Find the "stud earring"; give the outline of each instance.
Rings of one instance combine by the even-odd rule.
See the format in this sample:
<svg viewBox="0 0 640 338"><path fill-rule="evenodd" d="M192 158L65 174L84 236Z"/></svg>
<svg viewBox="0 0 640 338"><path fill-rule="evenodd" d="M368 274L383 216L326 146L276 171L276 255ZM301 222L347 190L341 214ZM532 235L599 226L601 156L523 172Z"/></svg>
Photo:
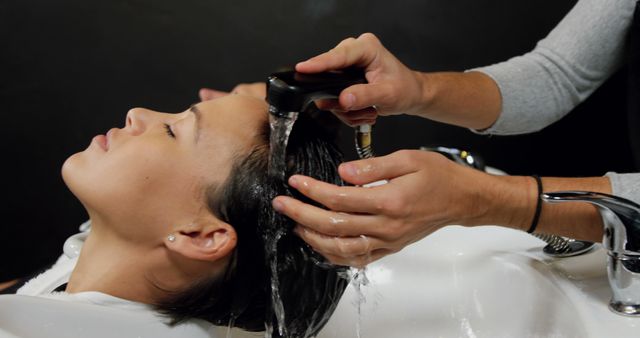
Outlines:
<svg viewBox="0 0 640 338"><path fill-rule="evenodd" d="M176 238L177 237L173 234L169 234L167 237L167 240L170 242L175 242Z"/></svg>

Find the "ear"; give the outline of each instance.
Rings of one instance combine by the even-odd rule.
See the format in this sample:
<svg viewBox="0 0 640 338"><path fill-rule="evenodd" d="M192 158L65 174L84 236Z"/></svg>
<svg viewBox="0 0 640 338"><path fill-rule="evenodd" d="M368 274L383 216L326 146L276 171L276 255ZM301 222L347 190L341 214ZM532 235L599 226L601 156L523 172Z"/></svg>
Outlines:
<svg viewBox="0 0 640 338"><path fill-rule="evenodd" d="M230 255L237 244L237 234L232 226L215 218L204 220L178 227L172 234L176 238L171 241L167 238L164 239L164 244L169 250L179 254L189 259L213 262Z"/></svg>

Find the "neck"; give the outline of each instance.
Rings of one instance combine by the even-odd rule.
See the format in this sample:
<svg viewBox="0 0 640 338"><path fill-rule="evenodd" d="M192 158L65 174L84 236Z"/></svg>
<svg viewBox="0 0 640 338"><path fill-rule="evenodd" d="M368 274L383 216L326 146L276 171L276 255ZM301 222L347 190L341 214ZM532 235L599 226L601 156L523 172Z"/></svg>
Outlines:
<svg viewBox="0 0 640 338"><path fill-rule="evenodd" d="M152 248L146 248L141 245L134 245L120 239L116 235L109 232L108 228L92 222L92 230L83 246L77 263L67 285L67 292L72 293L91 291L97 291L117 297L134 301L150 304L160 296L160 292L147 277L147 272L153 257Z"/></svg>

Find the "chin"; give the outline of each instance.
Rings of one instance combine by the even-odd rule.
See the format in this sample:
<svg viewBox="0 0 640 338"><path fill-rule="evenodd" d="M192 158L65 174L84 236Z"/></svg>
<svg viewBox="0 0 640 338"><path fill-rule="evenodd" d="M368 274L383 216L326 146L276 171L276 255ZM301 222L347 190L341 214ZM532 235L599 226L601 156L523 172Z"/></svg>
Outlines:
<svg viewBox="0 0 640 338"><path fill-rule="evenodd" d="M74 174L78 172L79 168L78 168L80 160L81 153L76 153L67 158L64 162L61 169L61 174L64 182L69 188L73 190L72 188L74 181L75 176Z"/></svg>
<svg viewBox="0 0 640 338"><path fill-rule="evenodd" d="M91 220L99 219L99 214L94 206L100 204L99 197L95 193L95 185L90 183L90 178L86 176L88 169L83 163L82 153L77 153L66 159L61 168L61 174L65 184L69 190L78 200L82 205L89 216Z"/></svg>
<svg viewBox="0 0 640 338"><path fill-rule="evenodd" d="M84 165L85 163L82 152L79 152L66 159L61 168L61 174L64 182L67 187L86 208L85 198L89 196L85 196L91 189L91 184L88 177L86 177L89 172L88 168ZM86 189L88 192L83 193Z"/></svg>
<svg viewBox="0 0 640 338"><path fill-rule="evenodd" d="M119 214L123 205L131 205L128 203L123 203L127 197L117 184L113 184L114 180L109 174L110 171L103 169L91 153L84 151L72 155L64 161L61 170L61 174L64 182L67 187L83 206L92 219L97 216L108 214Z"/></svg>

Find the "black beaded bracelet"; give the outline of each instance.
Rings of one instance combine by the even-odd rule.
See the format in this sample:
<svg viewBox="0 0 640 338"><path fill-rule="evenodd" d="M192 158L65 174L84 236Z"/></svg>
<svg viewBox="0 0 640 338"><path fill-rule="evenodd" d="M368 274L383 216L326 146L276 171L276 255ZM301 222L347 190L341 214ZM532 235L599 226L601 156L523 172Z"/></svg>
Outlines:
<svg viewBox="0 0 640 338"><path fill-rule="evenodd" d="M535 179L537 186L537 202L534 216L530 227L527 232L532 234L535 230L537 226L540 216L542 205L542 200L541 196L543 192L542 180L541 179L538 175L533 175L531 176Z"/></svg>

